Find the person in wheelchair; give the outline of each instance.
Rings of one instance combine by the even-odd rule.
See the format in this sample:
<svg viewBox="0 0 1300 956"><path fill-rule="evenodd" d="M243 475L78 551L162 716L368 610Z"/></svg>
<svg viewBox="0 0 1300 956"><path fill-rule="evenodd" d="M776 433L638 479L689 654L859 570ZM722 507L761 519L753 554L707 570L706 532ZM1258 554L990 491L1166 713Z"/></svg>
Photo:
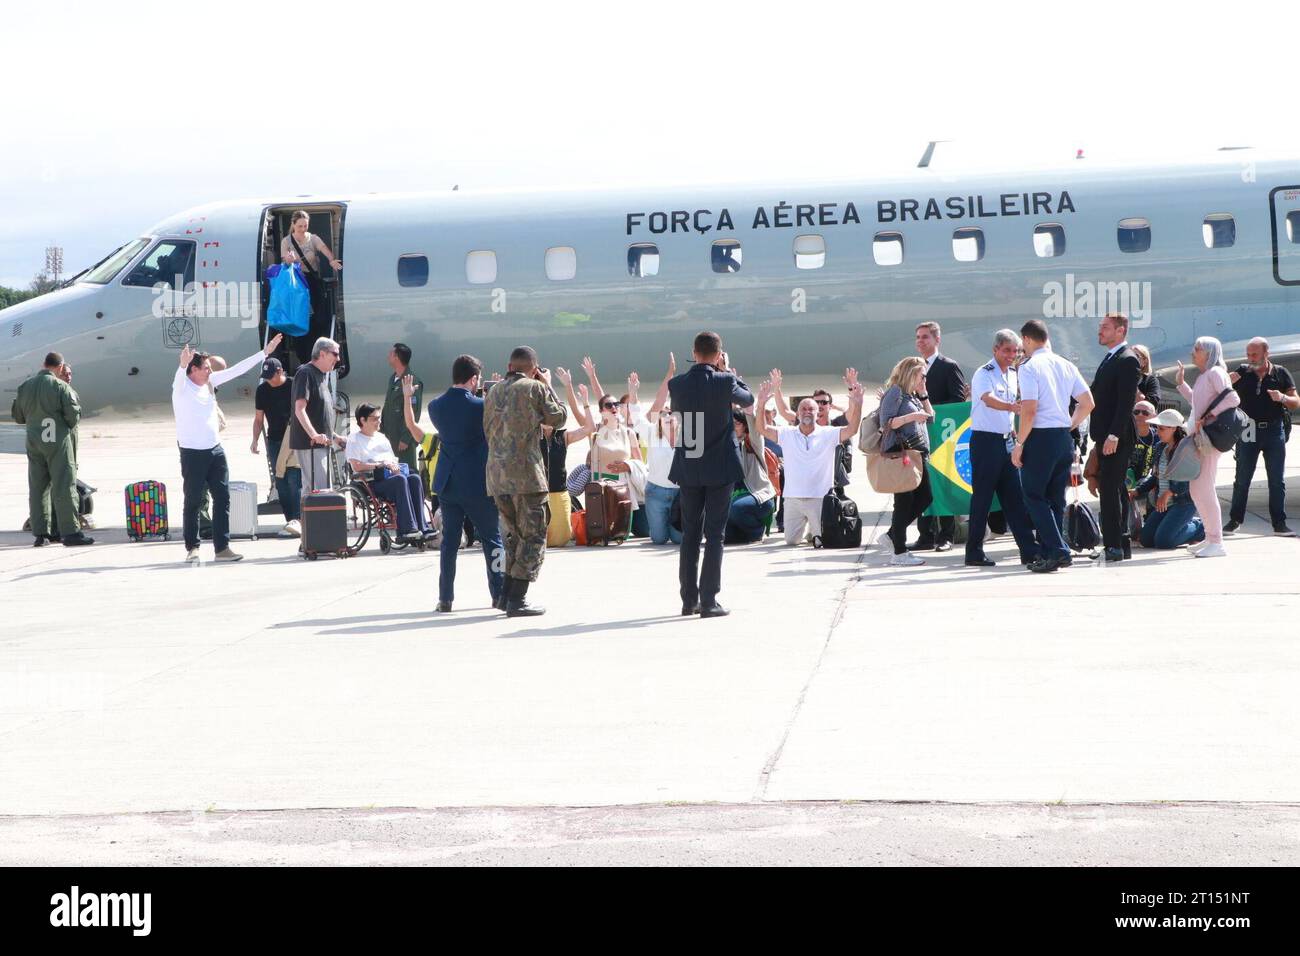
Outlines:
<svg viewBox="0 0 1300 956"><path fill-rule="evenodd" d="M433 538L437 533L428 527L424 511L419 474L409 474L409 469L400 463L387 438L378 431L382 415L374 405L363 403L357 407L355 415L359 430L348 437L346 455L355 478L367 481L374 495L393 504L398 512L398 542L410 544Z"/></svg>

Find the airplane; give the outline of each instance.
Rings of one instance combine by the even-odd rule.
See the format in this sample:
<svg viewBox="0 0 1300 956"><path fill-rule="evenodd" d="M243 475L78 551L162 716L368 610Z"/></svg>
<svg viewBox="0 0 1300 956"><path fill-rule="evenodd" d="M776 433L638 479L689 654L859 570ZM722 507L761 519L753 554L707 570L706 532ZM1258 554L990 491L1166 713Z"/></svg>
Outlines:
<svg viewBox="0 0 1300 956"><path fill-rule="evenodd" d="M1197 336L1215 335L1234 358L1256 334L1271 338L1274 359L1300 356L1300 161L1234 152L1176 165L1105 167L1075 161L1058 169L954 175L932 166L868 182L702 186L667 189L425 193L224 201L187 210L158 223L55 291L0 311L0 400L40 367L46 351L59 350L74 364L84 410L132 413L166 402L179 350L187 345L237 361L266 342L267 268L276 263L291 214L300 208L343 263L340 271L325 270L334 336L344 345L343 386L356 395L381 395L388 382L387 352L399 340L413 347L415 368L432 390L448 383L452 359L467 352L502 372L514 345L533 344L546 365L575 365L587 354L603 369L657 377L673 350L683 368L696 332L717 330L739 370L756 378L775 366L791 376L855 366L865 380L882 381L898 358L913 353L915 325L932 320L942 324L942 351L971 371L988 360L993 331L1045 316L1055 349L1090 372L1104 353L1094 338L1098 317L1118 308L1133 318L1130 340L1150 347L1157 368L1187 360ZM258 382L250 376L226 387L247 397Z"/></svg>

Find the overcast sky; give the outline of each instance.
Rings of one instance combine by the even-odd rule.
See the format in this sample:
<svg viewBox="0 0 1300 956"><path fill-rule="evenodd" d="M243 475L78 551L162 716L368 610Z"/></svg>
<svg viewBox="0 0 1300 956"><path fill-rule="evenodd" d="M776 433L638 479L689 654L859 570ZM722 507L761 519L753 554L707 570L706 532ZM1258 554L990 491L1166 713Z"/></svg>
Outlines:
<svg viewBox="0 0 1300 956"><path fill-rule="evenodd" d="M861 5L728 2L377 4L136 3L123 5L26 4L3 13L3 130L0 134L0 284L25 287L42 267L47 244L64 246L66 273L81 269L167 214L210 200L285 193L342 196L358 192L556 186L854 178L913 166L930 138L955 140L936 160L947 169L1040 166L1070 159L1082 147L1089 161L1196 158L1227 144L1283 149L1300 158L1300 134L1285 105L1294 83L1289 42L1264 5L1219 6L1212 20L1190 5L1158 10L1127 3L1001 3Z"/></svg>

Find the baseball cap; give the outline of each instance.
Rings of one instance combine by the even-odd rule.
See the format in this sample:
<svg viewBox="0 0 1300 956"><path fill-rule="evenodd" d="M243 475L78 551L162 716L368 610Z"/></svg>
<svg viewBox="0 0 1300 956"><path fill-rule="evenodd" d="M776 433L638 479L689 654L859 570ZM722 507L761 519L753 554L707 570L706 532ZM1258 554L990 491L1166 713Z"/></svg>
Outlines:
<svg viewBox="0 0 1300 956"><path fill-rule="evenodd" d="M261 375L261 379L269 381L279 372L283 370L282 363L277 358L269 357L263 363Z"/></svg>

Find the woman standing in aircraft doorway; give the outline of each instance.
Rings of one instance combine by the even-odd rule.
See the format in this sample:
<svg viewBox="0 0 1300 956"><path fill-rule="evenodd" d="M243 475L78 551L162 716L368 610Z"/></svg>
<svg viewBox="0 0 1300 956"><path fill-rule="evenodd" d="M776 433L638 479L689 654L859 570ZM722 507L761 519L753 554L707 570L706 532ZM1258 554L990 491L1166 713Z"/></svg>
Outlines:
<svg viewBox="0 0 1300 956"><path fill-rule="evenodd" d="M298 338L294 344L300 364L310 361L312 344L320 337L334 337L331 314L327 307L320 267L322 254L336 271L342 269L342 263L319 236L308 232L309 214L300 209L292 214L289 232L281 242L281 257L284 264L300 263L309 289L311 304L311 324L307 335Z"/></svg>

